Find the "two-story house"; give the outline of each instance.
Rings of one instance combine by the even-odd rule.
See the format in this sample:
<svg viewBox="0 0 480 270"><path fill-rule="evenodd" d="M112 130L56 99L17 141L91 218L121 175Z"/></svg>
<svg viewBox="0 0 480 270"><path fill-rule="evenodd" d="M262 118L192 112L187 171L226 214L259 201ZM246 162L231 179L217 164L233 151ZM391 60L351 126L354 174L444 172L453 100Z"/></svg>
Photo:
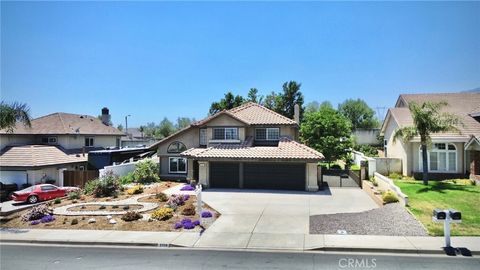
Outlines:
<svg viewBox="0 0 480 270"><path fill-rule="evenodd" d="M455 178L462 178L469 175L473 179L480 180L480 92L465 92L463 93L443 93L421 94L403 94L399 96L394 108L390 108L386 116L381 129L381 133L384 137L384 149L386 157L398 158L402 160L403 175L411 175L420 180L423 168L422 161L422 154L419 137L415 137L410 141L406 142L400 139L394 140L395 131L402 127L414 125L412 116L408 107L411 102L421 104L428 101L435 102L445 101L449 104L442 111L456 115L461 121L457 131L444 132L431 134L431 144L428 149L428 166L429 176L436 179Z"/></svg>
<svg viewBox="0 0 480 270"><path fill-rule="evenodd" d="M241 106L229 110L225 110L195 123L160 141L151 147L158 147L158 155L160 159L160 178L165 179L194 179L206 187L219 188L278 189L317 191L318 187L317 181L320 176L317 164L324 158L322 154L311 148L298 142L298 105L296 112L296 121L292 120L253 102L249 102Z"/></svg>
<svg viewBox="0 0 480 270"><path fill-rule="evenodd" d="M55 180L57 184L61 184L61 170L87 170L88 151L96 150L119 145L121 136L124 134L110 125L110 116L108 108L103 108L101 119L93 116L64 113L54 113L31 120L31 127L27 127L19 122L11 133L6 130L0 130L0 180L4 183L16 183L20 186L26 183L33 184L50 180Z"/></svg>

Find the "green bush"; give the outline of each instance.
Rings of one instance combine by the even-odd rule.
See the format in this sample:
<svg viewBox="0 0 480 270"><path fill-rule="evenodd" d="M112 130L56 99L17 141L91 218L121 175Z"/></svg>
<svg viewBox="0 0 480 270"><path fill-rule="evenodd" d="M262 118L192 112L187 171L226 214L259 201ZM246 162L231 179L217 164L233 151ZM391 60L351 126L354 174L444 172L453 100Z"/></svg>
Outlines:
<svg viewBox="0 0 480 270"><path fill-rule="evenodd" d="M370 180L375 187L378 186L378 183L374 175Z"/></svg>
<svg viewBox="0 0 480 270"><path fill-rule="evenodd" d="M396 173L391 173L389 176L390 179L402 179L403 177L403 175Z"/></svg>
<svg viewBox="0 0 480 270"><path fill-rule="evenodd" d="M107 197L115 195L119 190L119 185L118 178L113 172L109 171L101 178L88 181L85 185L84 190L85 194L89 195L93 195L96 197Z"/></svg>
<svg viewBox="0 0 480 270"><path fill-rule="evenodd" d="M80 191L73 191L69 193L68 194L68 199L71 200L75 200L80 199L81 194Z"/></svg>
<svg viewBox="0 0 480 270"><path fill-rule="evenodd" d="M61 199L59 198L57 198L54 200L54 204L60 204L61 203Z"/></svg>
<svg viewBox="0 0 480 270"><path fill-rule="evenodd" d="M399 201L398 197L397 196L393 191L389 190L382 194L382 196L383 202L387 204L390 203L394 203Z"/></svg>
<svg viewBox="0 0 480 270"><path fill-rule="evenodd" d="M336 164L334 164L330 166L330 169L339 170L341 170L342 169L340 165Z"/></svg>
<svg viewBox="0 0 480 270"><path fill-rule="evenodd" d="M131 183L135 182L135 181L134 177L133 172L129 172L128 174L120 177L119 180L120 184L123 185L131 184Z"/></svg>
<svg viewBox="0 0 480 270"><path fill-rule="evenodd" d="M141 161L136 164L136 167L133 173L133 178L135 182L142 183L142 184L154 182L159 182L160 180L158 173L159 171L159 166L151 159L146 159L142 161Z"/></svg>
<svg viewBox="0 0 480 270"><path fill-rule="evenodd" d="M355 164L353 164L350 168L350 170L360 170L361 169L359 165Z"/></svg>
<svg viewBox="0 0 480 270"><path fill-rule="evenodd" d="M74 218L73 220L72 218L71 225L75 225L78 224L78 219Z"/></svg>
<svg viewBox="0 0 480 270"><path fill-rule="evenodd" d="M354 148L357 151L361 152L367 156L370 157L378 157L378 152L377 148L370 145L355 145Z"/></svg>

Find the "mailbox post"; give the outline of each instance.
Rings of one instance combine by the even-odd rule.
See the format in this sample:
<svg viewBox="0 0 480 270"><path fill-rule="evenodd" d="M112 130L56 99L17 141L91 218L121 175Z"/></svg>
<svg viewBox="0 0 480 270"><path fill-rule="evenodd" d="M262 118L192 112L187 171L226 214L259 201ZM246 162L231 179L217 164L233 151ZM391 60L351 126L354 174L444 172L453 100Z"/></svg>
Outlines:
<svg viewBox="0 0 480 270"><path fill-rule="evenodd" d="M434 209L433 211L433 215L432 219L433 221L438 223L443 222L444 224L445 247L449 248L451 247L450 232L450 224L453 223L461 223L461 212L458 211L454 209L444 209L446 210L438 209Z"/></svg>

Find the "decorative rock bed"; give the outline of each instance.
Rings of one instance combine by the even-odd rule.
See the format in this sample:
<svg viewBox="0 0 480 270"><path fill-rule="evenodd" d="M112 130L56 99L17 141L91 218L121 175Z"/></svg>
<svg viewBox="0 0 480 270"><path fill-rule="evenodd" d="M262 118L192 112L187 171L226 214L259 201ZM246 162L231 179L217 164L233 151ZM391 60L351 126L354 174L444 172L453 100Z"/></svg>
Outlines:
<svg viewBox="0 0 480 270"><path fill-rule="evenodd" d="M133 210L140 213L149 211L155 209L160 205L157 203L141 202L137 201L141 198L150 196L152 194L143 194L145 195L134 196L130 198L122 200L105 202L100 202L78 203L64 206L60 207L54 209L53 214L57 215L72 216L93 216L116 215L122 215L131 210L123 210L121 207L131 205L140 205L143 207ZM93 206L91 205L100 206L102 205L107 206L119 206L119 209L122 209L121 211L116 210L114 211L110 211L105 209L101 210L97 210L87 211L83 210L75 211L69 210L72 208L76 208L84 206Z"/></svg>

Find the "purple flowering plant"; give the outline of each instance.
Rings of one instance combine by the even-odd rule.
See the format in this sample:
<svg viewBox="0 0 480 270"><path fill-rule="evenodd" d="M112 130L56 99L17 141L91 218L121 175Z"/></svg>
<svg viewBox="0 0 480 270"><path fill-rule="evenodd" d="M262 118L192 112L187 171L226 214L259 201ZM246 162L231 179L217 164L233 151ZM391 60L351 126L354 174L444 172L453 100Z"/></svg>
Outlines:
<svg viewBox="0 0 480 270"><path fill-rule="evenodd" d="M190 185L185 185L179 190L184 191L193 191L196 189Z"/></svg>
<svg viewBox="0 0 480 270"><path fill-rule="evenodd" d="M40 220L33 220L33 222L32 220L30 224L32 225L36 225L40 224Z"/></svg>
<svg viewBox="0 0 480 270"><path fill-rule="evenodd" d="M47 223L51 222L55 220L55 217L52 215L47 215L43 217L42 217L40 221L42 222L40 223Z"/></svg>
<svg viewBox="0 0 480 270"><path fill-rule="evenodd" d="M201 213L201 217L204 218L209 218L213 216L211 212L209 211L204 211Z"/></svg>

